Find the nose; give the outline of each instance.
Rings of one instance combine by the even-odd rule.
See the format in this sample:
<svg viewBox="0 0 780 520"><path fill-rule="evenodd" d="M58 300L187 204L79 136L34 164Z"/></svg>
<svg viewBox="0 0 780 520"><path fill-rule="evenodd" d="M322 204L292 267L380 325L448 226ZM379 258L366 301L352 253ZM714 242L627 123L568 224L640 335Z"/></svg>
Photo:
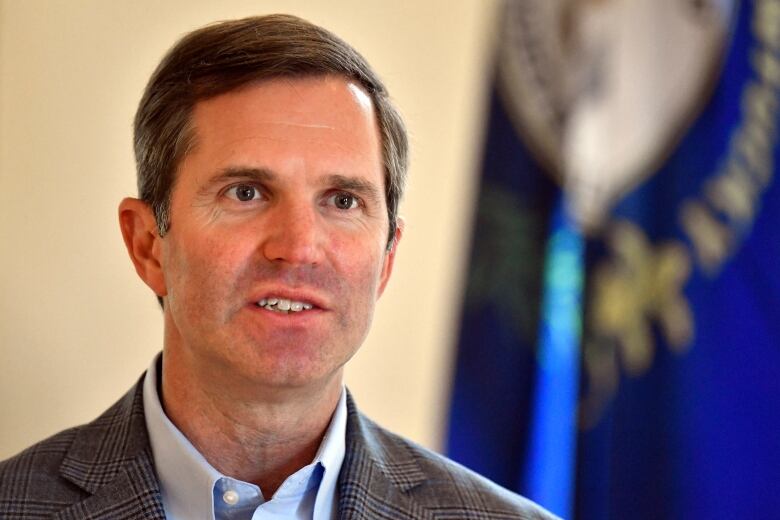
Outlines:
<svg viewBox="0 0 780 520"><path fill-rule="evenodd" d="M314 208L306 204L281 203L269 210L263 222L263 233L266 237L262 244L262 253L267 260L277 263L286 263L292 265L316 265L320 263L322 253L321 242L323 238L323 232L319 220L319 216Z"/></svg>

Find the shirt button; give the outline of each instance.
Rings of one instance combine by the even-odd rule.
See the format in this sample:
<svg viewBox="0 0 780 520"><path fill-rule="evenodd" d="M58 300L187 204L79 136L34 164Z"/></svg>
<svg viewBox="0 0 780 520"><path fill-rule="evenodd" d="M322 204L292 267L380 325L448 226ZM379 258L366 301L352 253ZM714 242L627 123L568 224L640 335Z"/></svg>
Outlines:
<svg viewBox="0 0 780 520"><path fill-rule="evenodd" d="M237 504L239 500L239 494L233 490L229 490L224 493L222 497L224 502L229 505L232 506Z"/></svg>

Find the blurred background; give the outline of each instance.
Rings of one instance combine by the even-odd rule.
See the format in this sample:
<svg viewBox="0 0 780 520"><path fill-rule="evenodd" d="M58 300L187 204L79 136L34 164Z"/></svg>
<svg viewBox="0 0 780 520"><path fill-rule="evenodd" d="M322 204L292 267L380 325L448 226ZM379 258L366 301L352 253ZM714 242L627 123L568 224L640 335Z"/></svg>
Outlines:
<svg viewBox="0 0 780 520"><path fill-rule="evenodd" d="M133 384L161 346L162 322L156 300L132 269L119 234L115 210L121 197L136 194L130 125L144 85L163 53L184 33L212 21L273 12L297 14L336 32L363 53L383 78L409 126L412 149L410 181L401 212L407 223L392 279L380 303L369 338L347 368L347 382L362 410L385 426L451 457L568 518L771 518L778 510L780 400L780 189L777 181L780 74L780 0L498 0L205 2L0 0L0 460L63 428L93 419Z"/></svg>

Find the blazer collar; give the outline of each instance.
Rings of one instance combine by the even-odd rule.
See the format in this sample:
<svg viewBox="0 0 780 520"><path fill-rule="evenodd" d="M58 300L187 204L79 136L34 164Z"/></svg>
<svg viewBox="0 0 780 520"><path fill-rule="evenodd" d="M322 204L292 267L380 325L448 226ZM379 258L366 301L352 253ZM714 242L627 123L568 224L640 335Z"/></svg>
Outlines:
<svg viewBox="0 0 780 520"><path fill-rule="evenodd" d="M347 398L348 417L347 423L346 453L339 480L339 503L340 519L345 520L364 518L410 518L423 519L430 518L429 512L421 508L411 497L409 492L427 480L425 474L405 442L401 442L395 435L384 430L359 412L349 392Z"/></svg>
<svg viewBox="0 0 780 520"><path fill-rule="evenodd" d="M148 440L143 410L142 388L143 375L138 383L121 399L94 421L81 428L75 438L60 467L60 475L91 494L88 498L60 512L57 518L151 518L164 520L164 512Z"/></svg>

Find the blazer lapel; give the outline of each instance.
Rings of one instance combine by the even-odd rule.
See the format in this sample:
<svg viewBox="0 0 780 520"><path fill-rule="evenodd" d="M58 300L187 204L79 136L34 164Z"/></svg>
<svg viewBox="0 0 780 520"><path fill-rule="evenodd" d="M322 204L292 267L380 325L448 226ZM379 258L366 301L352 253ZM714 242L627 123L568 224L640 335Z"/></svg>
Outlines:
<svg viewBox="0 0 780 520"><path fill-rule="evenodd" d="M385 519L424 519L431 518L429 512L421 508L412 498L409 492L424 482L426 477L416 460L403 444L393 442L393 437L358 412L349 392L347 396L348 417L347 424L346 453L339 479L339 516L341 520L347 520L368 518Z"/></svg>
<svg viewBox="0 0 780 520"><path fill-rule="evenodd" d="M164 520L165 516L148 440L143 410L142 389L143 376L138 384L118 402L96 420L81 429L60 466L60 474L66 479L88 492L90 496L55 515L56 519L102 519L139 518Z"/></svg>

